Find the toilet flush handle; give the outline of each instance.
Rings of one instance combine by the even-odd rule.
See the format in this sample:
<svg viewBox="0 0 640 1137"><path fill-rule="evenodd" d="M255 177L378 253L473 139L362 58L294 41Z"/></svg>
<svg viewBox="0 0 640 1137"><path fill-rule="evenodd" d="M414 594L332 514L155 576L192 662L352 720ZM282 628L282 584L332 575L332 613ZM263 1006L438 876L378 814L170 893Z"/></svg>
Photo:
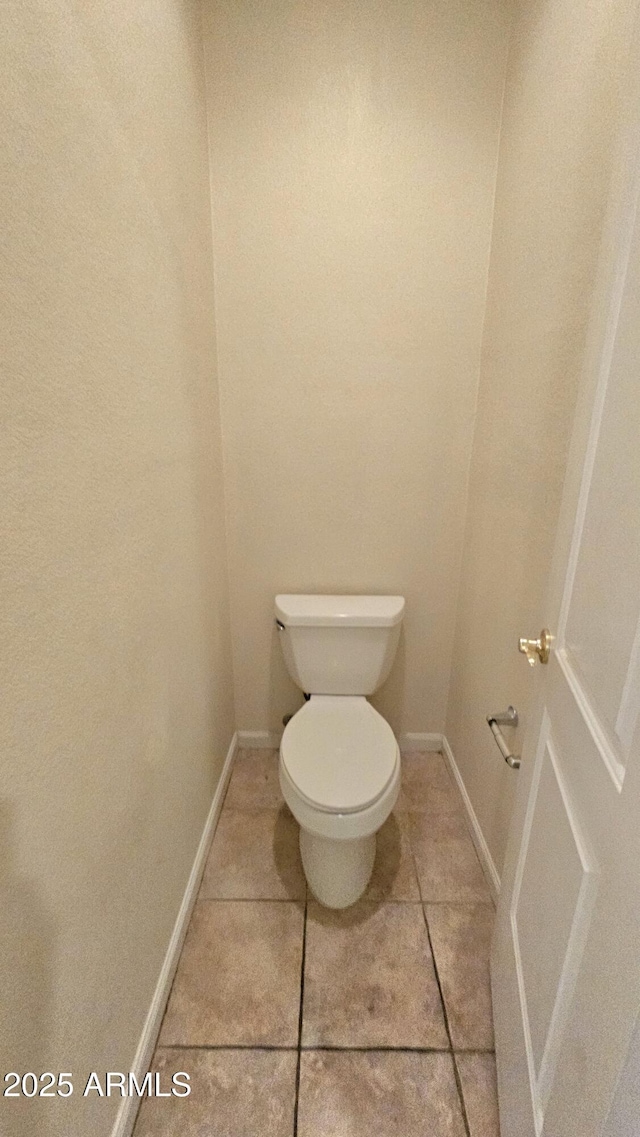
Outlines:
<svg viewBox="0 0 640 1137"><path fill-rule="evenodd" d="M280 620L276 618L275 620L275 624L279 631L285 631L285 625Z"/></svg>

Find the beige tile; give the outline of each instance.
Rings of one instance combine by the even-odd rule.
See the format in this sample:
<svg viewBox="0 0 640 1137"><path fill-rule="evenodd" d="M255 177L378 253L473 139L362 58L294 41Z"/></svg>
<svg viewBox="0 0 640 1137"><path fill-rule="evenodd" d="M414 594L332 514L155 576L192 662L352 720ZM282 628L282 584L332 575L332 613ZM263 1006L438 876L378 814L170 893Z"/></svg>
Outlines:
<svg viewBox="0 0 640 1137"><path fill-rule="evenodd" d="M298 1034L300 979L304 912L303 905L290 902L197 901L181 957L160 1036L161 1045L250 1045L296 1046Z"/></svg>
<svg viewBox="0 0 640 1137"><path fill-rule="evenodd" d="M454 905L439 904L425 906L436 964L443 992L454 1049L491 1049L494 1044L489 969L489 956L494 917L493 907L486 905Z"/></svg>
<svg viewBox="0 0 640 1137"><path fill-rule="evenodd" d="M376 835L376 856L372 876L364 897L365 900L376 901L392 900L397 901L418 902L420 898L417 875L409 838L409 825L407 816L394 811Z"/></svg>
<svg viewBox="0 0 640 1137"><path fill-rule="evenodd" d="M379 905L363 901L341 912L331 911L310 900L308 911L302 1041L305 1046L337 1046L448 1047L448 1039L427 935L420 905L394 903Z"/></svg>
<svg viewBox="0 0 640 1137"><path fill-rule="evenodd" d="M464 1137L465 1131L456 1086L452 1059L449 1054L429 1054L377 1052L326 1052L308 1051L302 1053L298 1113L298 1137L454 1137Z"/></svg>
<svg viewBox="0 0 640 1137"><path fill-rule="evenodd" d="M299 853L299 826L285 805L278 810L224 810L220 818L203 877L200 898L249 899L303 899L307 889Z"/></svg>
<svg viewBox="0 0 640 1137"><path fill-rule="evenodd" d="M433 814L458 814L463 817L463 806L461 796L449 772L445 759L440 753L426 752L413 752L402 755L401 764L402 774L401 791L397 807L397 811Z"/></svg>
<svg viewBox="0 0 640 1137"><path fill-rule="evenodd" d="M154 1060L153 1069L160 1073L162 1091L170 1089L172 1073L182 1070L190 1075L191 1094L187 1097L149 1098L143 1100L133 1137L273 1137L293 1137L296 1069L297 1056L295 1051L207 1050L173 1050L160 1048Z"/></svg>
<svg viewBox="0 0 640 1137"><path fill-rule="evenodd" d="M250 809L261 808L278 809L284 803L279 783L279 755L277 750L256 749L239 751L235 761L224 804L224 809Z"/></svg>
<svg viewBox="0 0 640 1137"><path fill-rule="evenodd" d="M495 1059L493 1054L469 1054L456 1054L456 1058L470 1130L470 1137L500 1137Z"/></svg>
<svg viewBox="0 0 640 1137"><path fill-rule="evenodd" d="M416 863L422 898L426 902L482 902L491 903L491 896L480 863L463 817L457 814L441 814L410 813L410 839Z"/></svg>

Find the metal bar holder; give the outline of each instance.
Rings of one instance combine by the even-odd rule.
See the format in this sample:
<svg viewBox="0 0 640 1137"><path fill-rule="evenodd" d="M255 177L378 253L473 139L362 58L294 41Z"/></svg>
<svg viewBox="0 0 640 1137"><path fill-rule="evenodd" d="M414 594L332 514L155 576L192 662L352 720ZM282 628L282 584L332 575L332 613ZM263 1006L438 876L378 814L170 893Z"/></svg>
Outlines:
<svg viewBox="0 0 640 1137"><path fill-rule="evenodd" d="M519 769L521 764L520 756L513 754L510 750L500 728L502 726L509 726L516 727L518 724L518 714L516 709L510 705L506 711L499 713L487 716L487 722L494 737L499 750L508 765L513 769Z"/></svg>

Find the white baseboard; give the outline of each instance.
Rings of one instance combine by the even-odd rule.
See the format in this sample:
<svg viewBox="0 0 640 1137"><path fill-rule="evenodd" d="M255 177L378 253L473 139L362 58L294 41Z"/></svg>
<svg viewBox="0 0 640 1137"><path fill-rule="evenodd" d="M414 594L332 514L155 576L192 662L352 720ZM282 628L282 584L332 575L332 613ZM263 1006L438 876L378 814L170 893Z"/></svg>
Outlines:
<svg viewBox="0 0 640 1137"><path fill-rule="evenodd" d="M440 733L409 733L400 734L398 741L401 753L408 753L420 751L441 752L443 745L443 735Z"/></svg>
<svg viewBox="0 0 640 1137"><path fill-rule="evenodd" d="M475 812L452 750L445 736L442 736L442 750L460 792L466 812L472 838L493 898L497 902L500 891L500 877L483 834L479 821Z"/></svg>
<svg viewBox="0 0 640 1137"><path fill-rule="evenodd" d="M279 749L282 736L282 731L278 732L262 731L237 731L238 749Z"/></svg>
<svg viewBox="0 0 640 1137"><path fill-rule="evenodd" d="M155 990L139 1042L131 1070L141 1082L151 1063L166 1005L204 870L207 857L219 818L234 759L239 748L238 734L234 732L207 818ZM110 1137L130 1137L134 1127L140 1104L140 1098L123 1098Z"/></svg>
<svg viewBox="0 0 640 1137"><path fill-rule="evenodd" d="M406 733L399 736L399 745L402 753L421 751L437 752L442 750L443 742L443 734L433 733ZM238 749L279 749L282 736L282 732L259 731L238 731Z"/></svg>

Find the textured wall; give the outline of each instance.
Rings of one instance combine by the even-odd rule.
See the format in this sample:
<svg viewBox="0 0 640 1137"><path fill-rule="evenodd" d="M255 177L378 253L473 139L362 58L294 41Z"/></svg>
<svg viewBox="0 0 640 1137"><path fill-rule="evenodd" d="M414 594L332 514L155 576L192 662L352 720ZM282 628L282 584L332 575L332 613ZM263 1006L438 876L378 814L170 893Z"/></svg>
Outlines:
<svg viewBox="0 0 640 1137"><path fill-rule="evenodd" d="M245 0L210 0L204 7L211 123L217 323L229 528L229 553L238 727L274 730L301 699L285 673L273 627L273 596L279 591L392 592L407 596L407 620L396 666L377 703L398 731L443 729L484 304L508 20L501 0L430 0L426 2L278 0L260 6Z"/></svg>
<svg viewBox="0 0 640 1137"><path fill-rule="evenodd" d="M534 674L516 649L518 635L537 636L545 620L544 592L556 524L604 204L619 113L619 90L633 0L524 0L516 5L506 84L476 430L474 437L463 563L447 727L447 734L498 869L502 864L516 777L501 759L485 723L485 715L514 703L521 714L521 729L511 737L517 748L526 727Z"/></svg>
<svg viewBox="0 0 640 1137"><path fill-rule="evenodd" d="M8 0L2 10L0 217L2 359L0 481L0 687L0 1067L4 1070L72 1070L78 1085L88 1070L129 1069L233 728L219 432L213 335L209 183L200 11L196 0L151 0L143 5L60 0ZM70 1101L1 1105L5 1137L96 1137L110 1132L117 1101L83 1101L78 1090Z"/></svg>

